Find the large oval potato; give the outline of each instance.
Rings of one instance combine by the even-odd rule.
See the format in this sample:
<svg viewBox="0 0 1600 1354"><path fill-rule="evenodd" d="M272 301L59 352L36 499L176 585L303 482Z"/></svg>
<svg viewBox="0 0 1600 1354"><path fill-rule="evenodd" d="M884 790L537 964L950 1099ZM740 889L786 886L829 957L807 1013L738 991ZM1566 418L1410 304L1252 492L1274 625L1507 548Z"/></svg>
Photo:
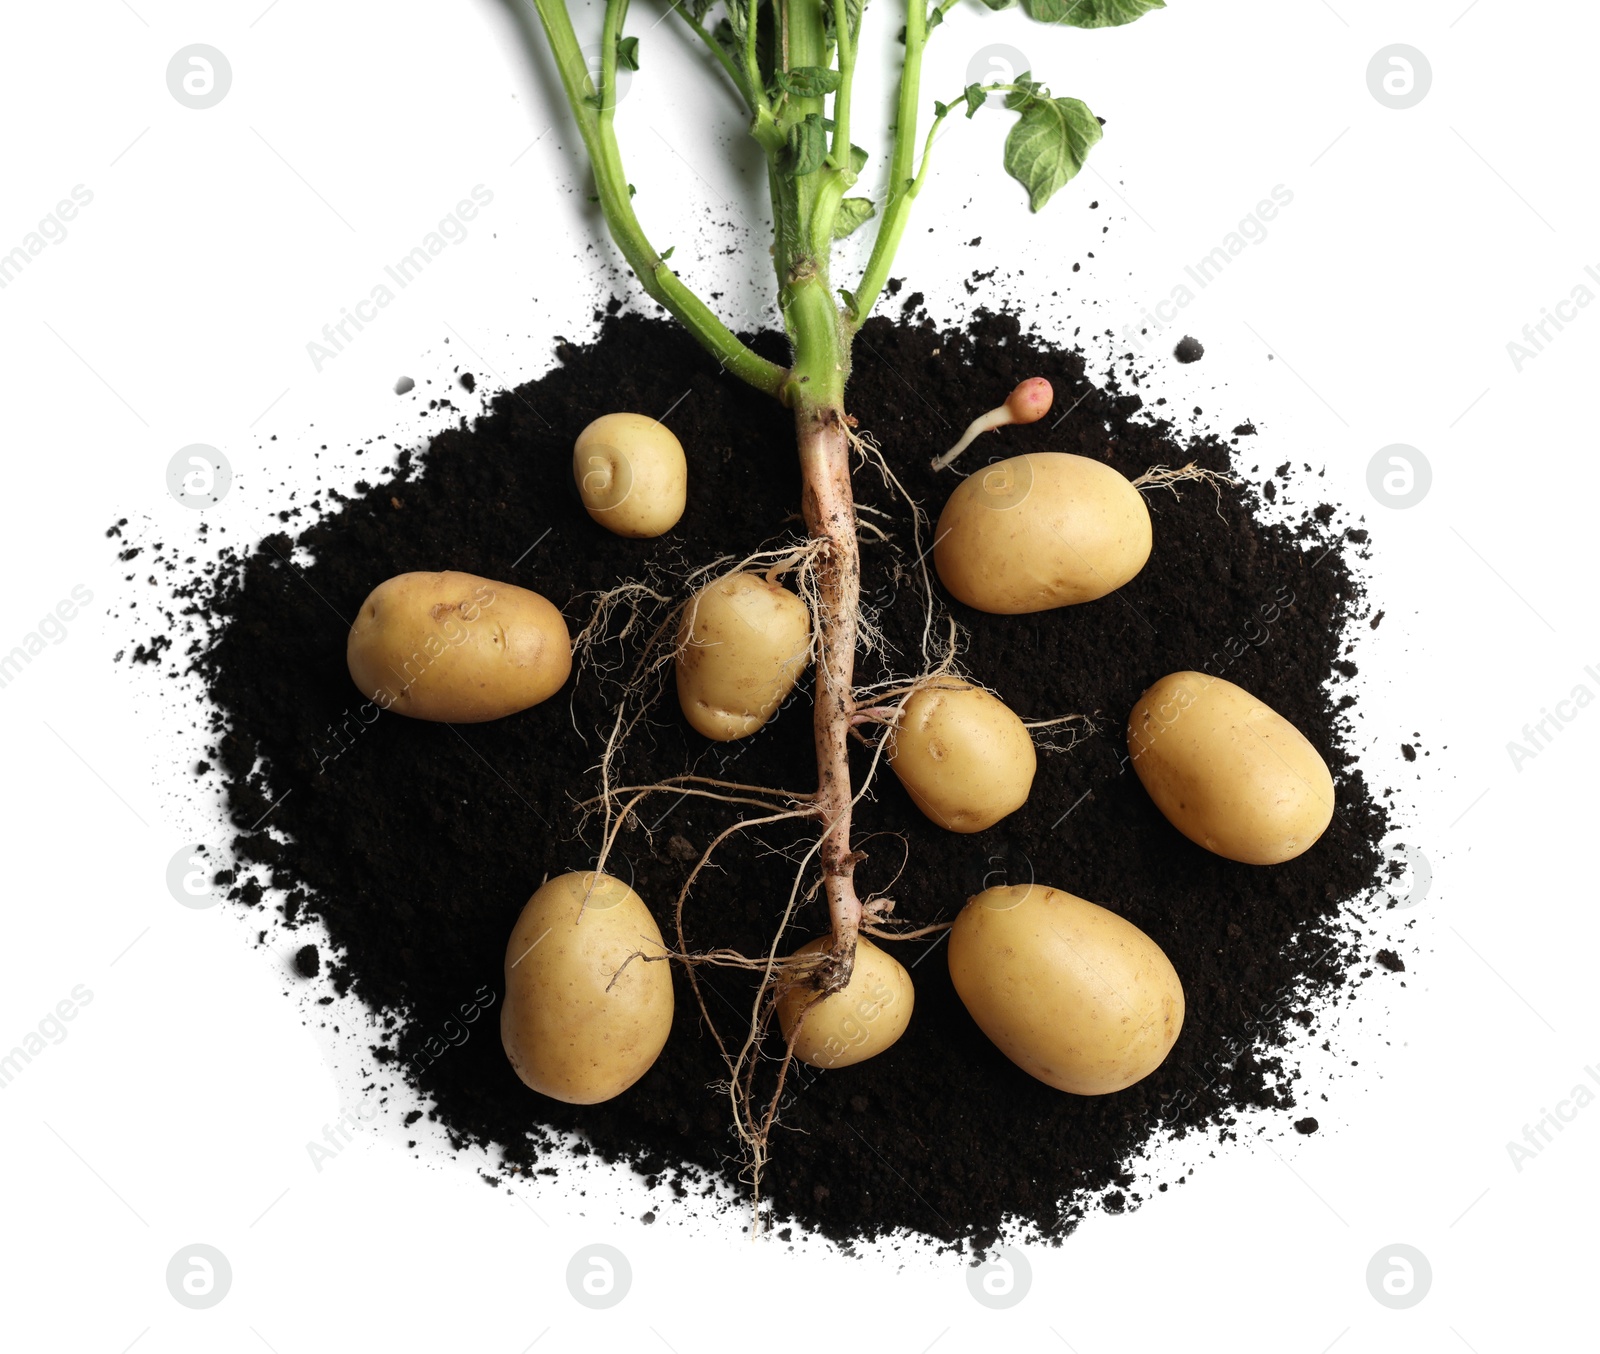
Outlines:
<svg viewBox="0 0 1600 1354"><path fill-rule="evenodd" d="M968 477L951 494L938 523L933 557L940 579L953 596L976 609L997 614L1030 613L1099 599L1127 583L1142 570L1152 550L1152 524L1142 496L1124 476L1099 461L1064 453L1033 453L994 463Z"/></svg>
<svg viewBox="0 0 1600 1354"><path fill-rule="evenodd" d="M686 503L687 467L684 451L676 436L657 420L634 413L612 413L594 420L579 434L574 447L573 472L583 504L593 520L618 535L636 538L657 537L667 532L681 519Z"/></svg>
<svg viewBox="0 0 1600 1354"><path fill-rule="evenodd" d="M1030 1075L1060 1090L1085 1096L1121 1091L1159 1067L1178 1037L1186 1008L1181 983L1167 956L1155 942L1120 915L1063 891L1033 884L990 888L971 899L953 924L948 945L949 970L958 995L980 1028L1008 1058Z"/></svg>
<svg viewBox="0 0 1600 1354"><path fill-rule="evenodd" d="M420 719L456 723L484 722L509 715L549 699L565 682L572 668L569 629L555 605L536 592L466 573L445 571L404 573L379 584L363 602L347 638L347 665L354 683L381 708Z"/></svg>
<svg viewBox="0 0 1600 1354"><path fill-rule="evenodd" d="M800 1028L793 1045L794 1056L818 1068L837 1068L852 1065L881 1053L901 1037L908 1025L914 1005L914 993L909 973L897 960L863 936L858 936L851 978L844 988L816 1002L817 991L802 979L786 989L776 1008L781 1028L787 1039L799 1022ZM830 950L833 943L832 936L823 936L802 946L792 958L797 960Z"/></svg>
<svg viewBox="0 0 1600 1354"><path fill-rule="evenodd" d="M1307 851L1329 826L1334 810L1334 783L1324 759L1298 729L1244 689L1226 680L1187 670L1167 676L1143 693L1129 719L1128 746L1135 770L1157 807L1178 830L1208 851L1242 863L1264 865L1284 862Z"/></svg>
<svg viewBox="0 0 1600 1354"><path fill-rule="evenodd" d="M666 954L656 921L631 887L609 875L576 871L548 881L529 898L513 930L505 956L506 995L501 1014L502 1044L520 1079L536 1092L573 1104L591 1104L611 1099L635 1083L654 1064L668 1037L675 1008L669 963L636 956Z"/></svg>
<svg viewBox="0 0 1600 1354"><path fill-rule="evenodd" d="M787 696L809 662L812 636L810 613L802 598L755 573L737 572L715 580L699 590L686 607L680 628L675 674L680 705L693 728L709 738L728 742L759 730Z"/></svg>
<svg viewBox="0 0 1600 1354"><path fill-rule="evenodd" d="M970 834L987 828L1025 804L1038 766L1030 733L1019 717L990 692L959 679L943 679L915 693L906 701L898 727L891 731L887 755L891 767L923 814L951 831Z"/></svg>

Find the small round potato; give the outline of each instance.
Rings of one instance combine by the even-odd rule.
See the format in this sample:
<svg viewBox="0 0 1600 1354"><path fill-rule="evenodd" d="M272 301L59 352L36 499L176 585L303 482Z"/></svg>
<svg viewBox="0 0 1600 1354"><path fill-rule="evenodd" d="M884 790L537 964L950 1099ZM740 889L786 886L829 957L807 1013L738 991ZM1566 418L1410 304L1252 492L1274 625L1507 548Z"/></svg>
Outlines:
<svg viewBox="0 0 1600 1354"><path fill-rule="evenodd" d="M914 993L909 973L898 961L863 936L857 936L854 965L849 983L841 990L816 1002L817 991L802 979L789 988L778 1002L777 1015L786 1039L805 1013L793 1046L795 1057L819 1069L850 1066L879 1054L896 1042L907 1028L913 1009ZM809 942L795 953L795 960L829 950L834 942L830 935Z"/></svg>
<svg viewBox="0 0 1600 1354"><path fill-rule="evenodd" d="M1166 676L1143 694L1129 718L1128 745L1134 768L1153 801L1174 827L1200 846L1229 860L1258 865L1283 863L1307 851L1329 826L1334 810L1334 785L1329 769L1317 750L1293 725L1241 687L1206 674L1188 671Z"/></svg>
<svg viewBox="0 0 1600 1354"><path fill-rule="evenodd" d="M939 578L954 597L975 609L996 614L1028 613L1096 600L1123 586L1140 572L1151 554L1152 530L1148 510L1138 490L1117 471L1099 461L1064 453L1033 453L997 462L972 474L955 488L937 524L934 558Z"/></svg>
<svg viewBox="0 0 1600 1354"><path fill-rule="evenodd" d="M1186 1007L1181 982L1166 955L1154 941L1120 915L1063 891L1032 884L991 888L971 898L954 923L948 943L949 970L958 995L983 1032L1017 1067L1054 1088L1080 1095L1101 1095L1125 1089L1161 1065L1179 1035Z"/></svg>
<svg viewBox="0 0 1600 1354"><path fill-rule="evenodd" d="M1037 767L1036 753L1028 729L1013 711L989 692L958 679L944 679L913 694L905 705L899 725L891 733L887 753L890 765L919 809L933 821L954 832L972 833L984 830L1022 806L1028 797Z"/></svg>
<svg viewBox="0 0 1600 1354"><path fill-rule="evenodd" d="M730 742L760 729L787 696L810 660L812 618L803 599L757 574L740 572L720 578L702 588L687 605L680 628L676 670L679 703L692 727L710 739Z"/></svg>
<svg viewBox="0 0 1600 1354"><path fill-rule="evenodd" d="M347 639L347 664L354 683L380 707L419 719L455 723L485 722L521 711L548 699L563 686L572 668L569 629L554 604L536 592L464 572L408 572L383 581L363 602Z"/></svg>
<svg viewBox="0 0 1600 1354"><path fill-rule="evenodd" d="M663 535L679 522L686 504L687 465L683 448L673 433L657 420L634 413L612 413L594 420L580 434L574 447L573 472L583 504L593 520L618 535L637 539Z"/></svg>
<svg viewBox="0 0 1600 1354"><path fill-rule="evenodd" d="M513 929L505 957L506 995L501 1014L502 1045L522 1082L539 1093L571 1104L592 1104L614 1098L636 1082L655 1062L669 1035L674 1009L673 985L667 962L643 958L665 954L659 928L645 904L628 885L609 875L581 871L551 879L530 897Z"/></svg>

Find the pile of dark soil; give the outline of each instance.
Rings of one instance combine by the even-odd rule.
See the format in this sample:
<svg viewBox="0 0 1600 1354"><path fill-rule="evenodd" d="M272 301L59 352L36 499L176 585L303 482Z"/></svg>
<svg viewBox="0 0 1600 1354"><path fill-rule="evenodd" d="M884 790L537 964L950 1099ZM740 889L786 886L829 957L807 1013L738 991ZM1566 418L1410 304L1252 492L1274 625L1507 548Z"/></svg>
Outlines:
<svg viewBox="0 0 1600 1354"><path fill-rule="evenodd" d="M1030 803L978 837L946 835L922 818L889 774L859 812L863 892L890 889L905 920L946 921L983 885L1034 877L1117 909L1164 947L1186 986L1188 1015L1176 1048L1159 1072L1119 1095L1078 1099L1031 1080L995 1051L956 1000L937 941L899 948L917 983L917 1010L907 1035L885 1055L850 1070L801 1076L774 1137L765 1188L779 1218L845 1241L904 1228L948 1241L989 1242L1008 1218L1060 1237L1089 1207L1137 1204L1132 1166L1156 1135L1227 1127L1244 1108L1290 1109L1296 1072L1282 1057L1289 1035L1316 1024L1363 962L1355 909L1379 880L1384 817L1345 746L1347 627L1366 613L1349 561L1366 533L1340 530L1327 506L1286 527L1261 521L1262 488L1154 493L1155 549L1147 569L1119 593L1089 605L1016 618L952 609L971 635L964 664L1027 718L1096 713L1101 731L1067 752L1043 755ZM333 943L321 958L336 984L388 1016L395 1058L459 1142L499 1144L511 1172L552 1170L551 1129L579 1131L592 1151L684 1191L682 1165L733 1177L739 1168L726 1097L710 1088L725 1072L680 971L676 1027L659 1062L631 1091L604 1105L576 1108L537 1097L513 1076L488 1017L459 1048L439 1037L462 1010L498 1001L504 943L525 900L546 875L590 866L595 842L574 836L615 693L592 673L549 703L500 722L451 728L384 715L365 725L344 662L347 622L373 585L399 571L454 568L534 588L558 602L577 632L597 591L660 566L673 572L771 545L800 531L792 426L784 410L722 374L681 331L662 322L611 316L592 346L560 348L560 365L539 381L495 396L487 415L438 437L421 461L402 454L392 478L328 500L314 525L270 537L202 585L215 636L195 659L215 705L216 758L236 828L237 896L259 906L264 882L288 889L288 921L321 920ZM862 333L849 403L910 491L935 518L955 479L930 473L927 461L1025 376L1046 375L1056 387L1056 413L1037 425L986 436L968 460L1053 449L1104 459L1131 477L1159 463L1251 473L1255 428L1242 424L1232 442L1186 438L1130 387L1091 385L1081 357L1030 337L1006 314L980 313L965 333L875 319ZM1206 669L1253 690L1305 732L1333 767L1341 806L1328 833L1306 856L1274 869L1231 864L1190 844L1161 817L1124 763L1123 720L1145 686L1174 669ZM691 502L680 526L661 542L619 540L585 516L569 483L572 440L592 417L617 409L666 417L691 457ZM806 693L754 739L716 749L683 726L670 692L627 763L635 783L689 770L805 790L815 786ZM732 843L691 903L691 947L763 952L793 876L781 836ZM922 623L906 508L865 468L858 497L896 541L865 544L867 591L901 673L917 669ZM616 863L664 922L692 860L734 811L686 799L654 831L624 834ZM725 1032L749 1015L746 975L704 969ZM821 902L801 915L797 940L827 929ZM869 658L862 681L885 675Z"/></svg>

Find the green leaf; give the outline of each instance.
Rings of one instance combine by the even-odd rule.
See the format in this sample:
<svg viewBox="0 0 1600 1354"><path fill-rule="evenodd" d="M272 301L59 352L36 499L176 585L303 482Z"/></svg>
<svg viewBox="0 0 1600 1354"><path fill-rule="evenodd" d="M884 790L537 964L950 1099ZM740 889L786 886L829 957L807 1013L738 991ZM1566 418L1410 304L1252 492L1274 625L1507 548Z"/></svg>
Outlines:
<svg viewBox="0 0 1600 1354"><path fill-rule="evenodd" d="M992 10L1001 10L1009 7L1013 2L1013 0L981 0L985 5Z"/></svg>
<svg viewBox="0 0 1600 1354"><path fill-rule="evenodd" d="M852 144L850 148L850 166L853 174L858 176L870 158L870 153L858 145Z"/></svg>
<svg viewBox="0 0 1600 1354"><path fill-rule="evenodd" d="M785 167L788 174L797 178L814 172L822 167L828 151L827 135L819 115L811 112L800 122L790 127L787 140L788 162Z"/></svg>
<svg viewBox="0 0 1600 1354"><path fill-rule="evenodd" d="M852 315L858 314L859 303L856 296L851 290L842 287L838 289L840 295L844 300L848 309Z"/></svg>
<svg viewBox="0 0 1600 1354"><path fill-rule="evenodd" d="M778 91L799 98L819 98L831 93L839 88L841 77L837 71L824 67L811 66L794 68L788 71L775 72L775 81Z"/></svg>
<svg viewBox="0 0 1600 1354"><path fill-rule="evenodd" d="M949 106L938 100L934 100L934 106L936 117L941 119L946 117L950 111Z"/></svg>
<svg viewBox="0 0 1600 1354"><path fill-rule="evenodd" d="M1078 173L1091 147L1101 139L1102 127L1087 106L1077 99L1034 97L1024 107L1005 144L1004 167L1029 193L1031 211L1039 211L1054 193Z"/></svg>
<svg viewBox="0 0 1600 1354"><path fill-rule="evenodd" d="M617 45L617 55L620 65L631 71L636 71L640 69L638 52L639 48L639 39L633 35L619 38Z"/></svg>
<svg viewBox="0 0 1600 1354"><path fill-rule="evenodd" d="M839 213L835 221L833 232L833 239L844 239L875 215L875 207L871 200L863 197L846 197L839 203Z"/></svg>
<svg viewBox="0 0 1600 1354"><path fill-rule="evenodd" d="M1040 22L1083 28L1100 28L1124 25L1133 22L1152 10L1165 8L1165 0L1021 0L1024 9L1030 17Z"/></svg>
<svg viewBox="0 0 1600 1354"><path fill-rule="evenodd" d="M969 120L983 107L987 100L987 94L980 83L975 82L967 86L963 93L966 106L966 115Z"/></svg>
<svg viewBox="0 0 1600 1354"><path fill-rule="evenodd" d="M665 262L671 258L675 251L675 245L669 247L663 252L659 256L660 261Z"/></svg>

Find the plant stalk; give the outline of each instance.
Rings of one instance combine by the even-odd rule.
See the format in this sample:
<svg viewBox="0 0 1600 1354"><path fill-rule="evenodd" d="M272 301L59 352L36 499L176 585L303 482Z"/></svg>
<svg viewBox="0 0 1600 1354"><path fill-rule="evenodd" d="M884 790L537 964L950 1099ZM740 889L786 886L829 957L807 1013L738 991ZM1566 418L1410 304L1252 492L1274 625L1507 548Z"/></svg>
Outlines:
<svg viewBox="0 0 1600 1354"><path fill-rule="evenodd" d="M811 539L825 543L816 562L818 654L815 679L813 733L818 776L816 811L824 829L819 858L834 944L825 990L839 990L850 980L863 908L854 884L854 869L860 857L851 844L853 793L849 760L849 734L855 711L854 670L859 631L860 547L850 470L851 449L843 396L848 363L841 319L824 276L813 275L791 286L784 309L795 347L795 361L785 393L794 410L802 483L802 513Z"/></svg>

